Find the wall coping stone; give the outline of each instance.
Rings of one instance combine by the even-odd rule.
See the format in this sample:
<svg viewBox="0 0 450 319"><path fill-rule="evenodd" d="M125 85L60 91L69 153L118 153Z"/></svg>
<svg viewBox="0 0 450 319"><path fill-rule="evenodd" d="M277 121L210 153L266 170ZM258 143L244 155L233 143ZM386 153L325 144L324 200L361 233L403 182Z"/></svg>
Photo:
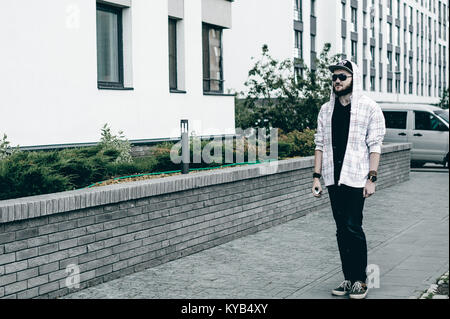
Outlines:
<svg viewBox="0 0 450 319"><path fill-rule="evenodd" d="M176 175L163 178L138 181L85 189L42 195L0 201L0 224L51 215L71 211L116 203L164 194L219 184L260 177L262 176L314 167L314 156L287 159L274 162L237 167L232 167L216 170L201 171L185 175ZM411 149L412 143L393 143L382 146L382 154L396 152Z"/></svg>

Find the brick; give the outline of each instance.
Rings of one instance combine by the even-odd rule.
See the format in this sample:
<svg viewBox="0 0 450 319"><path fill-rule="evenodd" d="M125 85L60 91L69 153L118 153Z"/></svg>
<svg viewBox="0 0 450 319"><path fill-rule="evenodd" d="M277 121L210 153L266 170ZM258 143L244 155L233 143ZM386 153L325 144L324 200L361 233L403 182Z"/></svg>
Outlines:
<svg viewBox="0 0 450 319"><path fill-rule="evenodd" d="M95 217L93 216L88 216L90 217L85 217L81 219L78 220L78 226L81 227L82 227L94 224L95 222Z"/></svg>
<svg viewBox="0 0 450 319"><path fill-rule="evenodd" d="M87 233L90 234L98 232L103 231L103 225L101 224L96 224L98 225L94 225L88 226L86 227Z"/></svg>
<svg viewBox="0 0 450 319"><path fill-rule="evenodd" d="M66 274L65 269L61 269L61 270L56 271L49 274L49 282L51 282L62 279L63 278L67 277L67 272Z"/></svg>
<svg viewBox="0 0 450 319"><path fill-rule="evenodd" d="M59 231L72 230L78 227L78 221L76 220L72 220L70 221L63 222L58 225L58 229Z"/></svg>
<svg viewBox="0 0 450 319"><path fill-rule="evenodd" d="M38 256L38 248L34 247L36 248L32 248L23 250L16 252L16 260L18 261L26 259L29 259Z"/></svg>
<svg viewBox="0 0 450 319"><path fill-rule="evenodd" d="M78 261L79 259L80 264L85 264L83 263L89 262L97 258L97 252L93 251L86 254L80 255Z"/></svg>
<svg viewBox="0 0 450 319"><path fill-rule="evenodd" d="M26 280L33 277L37 277L39 273L38 271L38 267L30 269L28 269L21 271L17 273L17 280L19 281Z"/></svg>
<svg viewBox="0 0 450 319"><path fill-rule="evenodd" d="M47 274L54 271L59 270L59 262L55 262L40 266L39 267L39 274L42 275Z"/></svg>
<svg viewBox="0 0 450 319"><path fill-rule="evenodd" d="M49 277L48 279L48 274L40 276L37 277L31 278L27 281L27 284L28 288L31 288L43 285L44 284L48 283Z"/></svg>
<svg viewBox="0 0 450 319"><path fill-rule="evenodd" d="M58 250L59 249L58 245L59 247L58 243L52 243L54 244L49 244L38 248L38 254L41 255L49 254Z"/></svg>
<svg viewBox="0 0 450 319"><path fill-rule="evenodd" d="M5 274L15 273L19 271L21 271L27 268L28 267L28 263L25 259L24 261L18 262L13 262L15 263L5 265Z"/></svg>
<svg viewBox="0 0 450 319"><path fill-rule="evenodd" d="M15 232L8 232L6 233L0 233L0 244L3 244L11 242L15 240Z"/></svg>
<svg viewBox="0 0 450 319"><path fill-rule="evenodd" d="M30 289L28 289L19 293L17 293L17 299L31 299L38 296L38 287Z"/></svg>
<svg viewBox="0 0 450 319"><path fill-rule="evenodd" d="M28 246L28 247L32 248L31 247L41 246L47 244L49 241L49 239L47 235L43 235L45 236L42 236L31 238L27 240Z"/></svg>
<svg viewBox="0 0 450 319"><path fill-rule="evenodd" d="M105 248L104 247L104 242L94 242L94 243L87 245L87 248L89 252L95 251L101 249Z"/></svg>
<svg viewBox="0 0 450 319"><path fill-rule="evenodd" d="M93 242L95 242L95 234L92 234L84 236L78 238L78 242L77 245L84 245L89 244Z"/></svg>
<svg viewBox="0 0 450 319"><path fill-rule="evenodd" d="M13 274L3 275L1 278L0 282L1 286L5 286L16 282L17 280L17 274L15 273L11 273Z"/></svg>
<svg viewBox="0 0 450 319"><path fill-rule="evenodd" d="M68 258L68 251L66 250L64 251L60 251L44 256L48 256L48 260L49 264L51 262L59 261Z"/></svg>
<svg viewBox="0 0 450 319"><path fill-rule="evenodd" d="M5 295L11 295L24 290L27 289L27 281L20 281L22 282L17 282L13 284L5 286Z"/></svg>
<svg viewBox="0 0 450 319"><path fill-rule="evenodd" d="M16 234L16 240L29 239L27 238L35 237L39 235L38 230L38 228L32 228L30 229L26 229L17 231Z"/></svg>
<svg viewBox="0 0 450 319"><path fill-rule="evenodd" d="M51 255L44 255L42 256L41 256L34 258L28 260L28 267L30 267L31 268L40 266L49 262L49 256Z"/></svg>
<svg viewBox="0 0 450 319"><path fill-rule="evenodd" d="M64 269L66 272L66 268L70 265L74 265L78 266L79 262L79 258L77 257L70 257L70 258L62 260L59 263L59 269Z"/></svg>
<svg viewBox="0 0 450 319"><path fill-rule="evenodd" d="M111 238L113 233L113 231L111 230L106 230L108 231L104 231L97 233L96 232L95 239L96 241L100 241Z"/></svg>
<svg viewBox="0 0 450 319"><path fill-rule="evenodd" d="M14 262L15 260L15 253L7 253L9 254L4 254L0 255L0 265L2 265Z"/></svg>
<svg viewBox="0 0 450 319"><path fill-rule="evenodd" d="M97 277L105 275L112 272L112 265L106 265L108 266L104 266L95 270L95 276Z"/></svg>
<svg viewBox="0 0 450 319"><path fill-rule="evenodd" d="M80 247L76 247L68 250L68 255L69 257L73 257L81 255L85 253L87 253L87 248L86 246L82 246Z"/></svg>
<svg viewBox="0 0 450 319"><path fill-rule="evenodd" d="M14 252L28 248L28 244L26 240L22 240L24 241L17 241L5 244L4 247L6 253Z"/></svg>
<svg viewBox="0 0 450 319"><path fill-rule="evenodd" d="M61 250L68 249L74 247L78 245L78 238L74 238L69 240L61 241L59 244L59 249Z"/></svg>
<svg viewBox="0 0 450 319"><path fill-rule="evenodd" d="M39 227L39 235L44 235L54 233L58 231L58 224L50 224L45 226Z"/></svg>
<svg viewBox="0 0 450 319"><path fill-rule="evenodd" d="M59 289L59 283L57 282L52 282L39 287L39 295L43 295L50 292L55 291Z"/></svg>

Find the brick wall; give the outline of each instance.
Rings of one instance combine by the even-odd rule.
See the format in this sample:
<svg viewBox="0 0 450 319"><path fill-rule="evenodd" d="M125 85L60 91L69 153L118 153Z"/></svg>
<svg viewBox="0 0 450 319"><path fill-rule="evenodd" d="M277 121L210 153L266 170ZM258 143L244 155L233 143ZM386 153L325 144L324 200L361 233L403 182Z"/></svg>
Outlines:
<svg viewBox="0 0 450 319"><path fill-rule="evenodd" d="M109 186L93 189L38 196L0 202L0 298L55 298L77 290L68 288L66 266L75 264L80 270L80 289L107 281L173 260L288 221L303 216L309 212L330 205L326 189L321 199L315 199L310 193L313 157L282 160L276 166L254 165L193 173L186 175ZM395 144L383 147L378 188L387 187L409 179L410 144Z"/></svg>

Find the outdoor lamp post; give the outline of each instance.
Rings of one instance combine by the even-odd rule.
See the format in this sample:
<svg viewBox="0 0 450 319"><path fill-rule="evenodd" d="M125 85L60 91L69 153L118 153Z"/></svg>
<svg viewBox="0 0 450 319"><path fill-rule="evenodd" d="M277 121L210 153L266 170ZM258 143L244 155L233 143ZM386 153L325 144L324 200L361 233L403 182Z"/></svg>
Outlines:
<svg viewBox="0 0 450 319"><path fill-rule="evenodd" d="M182 155L182 174L188 174L189 172L190 151L189 144L189 134L188 136L189 129L188 120L181 120L181 135Z"/></svg>

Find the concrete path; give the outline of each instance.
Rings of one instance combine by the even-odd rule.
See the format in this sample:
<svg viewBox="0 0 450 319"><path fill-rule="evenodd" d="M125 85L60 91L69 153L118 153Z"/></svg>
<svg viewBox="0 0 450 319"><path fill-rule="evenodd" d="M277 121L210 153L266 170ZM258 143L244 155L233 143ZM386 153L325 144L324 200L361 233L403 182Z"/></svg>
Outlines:
<svg viewBox="0 0 450 319"><path fill-rule="evenodd" d="M335 234L335 226L330 207L298 219L172 262L74 293L64 298L174 298L189 299L278 298L302 299L347 298L331 296L330 290L343 281ZM368 242L370 271L374 286L379 283L379 288L370 289L368 298L416 298L449 268L449 176L448 170L439 172L411 172L411 179L399 185L378 191L375 195L366 201L363 225ZM380 276L376 280L377 269Z"/></svg>

